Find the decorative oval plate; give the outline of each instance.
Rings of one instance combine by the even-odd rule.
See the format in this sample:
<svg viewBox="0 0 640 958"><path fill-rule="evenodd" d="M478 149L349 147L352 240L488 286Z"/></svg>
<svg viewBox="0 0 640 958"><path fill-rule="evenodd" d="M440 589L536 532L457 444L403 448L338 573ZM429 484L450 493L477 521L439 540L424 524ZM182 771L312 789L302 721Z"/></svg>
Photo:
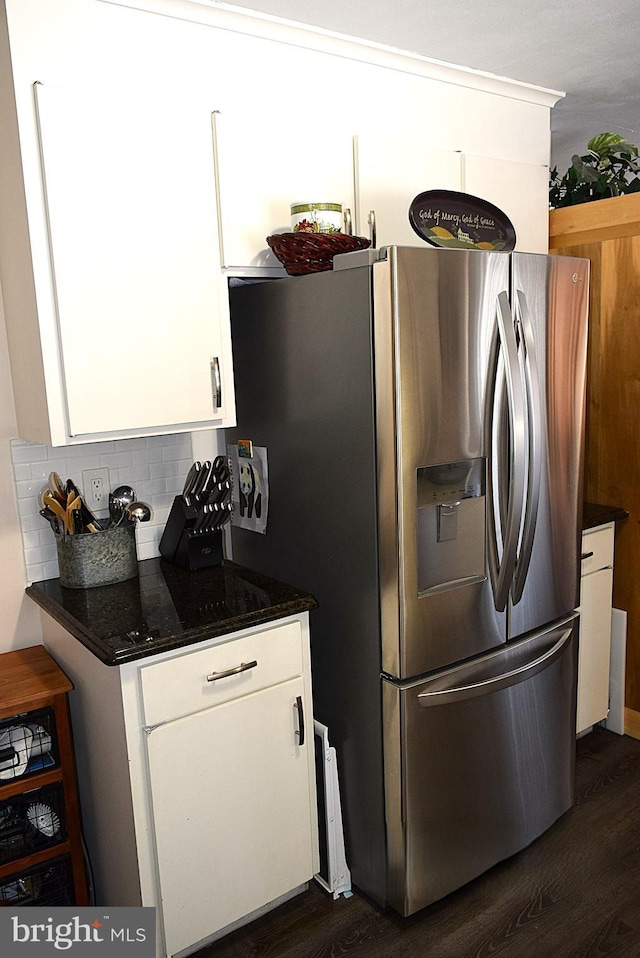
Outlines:
<svg viewBox="0 0 640 958"><path fill-rule="evenodd" d="M432 190L418 194L411 203L409 209L409 220L414 231L425 241L438 247L503 251L510 251L514 249L516 241L515 229L506 214L486 200L466 193L444 190Z"/></svg>

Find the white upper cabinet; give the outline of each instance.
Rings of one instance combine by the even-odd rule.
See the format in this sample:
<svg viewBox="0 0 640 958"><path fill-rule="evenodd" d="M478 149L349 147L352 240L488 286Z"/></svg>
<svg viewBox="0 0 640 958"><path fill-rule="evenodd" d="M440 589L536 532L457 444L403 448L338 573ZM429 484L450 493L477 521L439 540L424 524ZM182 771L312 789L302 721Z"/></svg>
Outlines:
<svg viewBox="0 0 640 958"><path fill-rule="evenodd" d="M305 123L297 134L287 112L258 110L253 106L243 110L221 112L215 116L216 149L219 192L222 263L232 273L249 273L255 269L277 268L280 273L283 267L266 244L266 237L271 234L291 231L290 205L297 202L322 202L337 203L353 212L352 139L332 130L331 123Z"/></svg>
<svg viewBox="0 0 640 958"><path fill-rule="evenodd" d="M0 41L9 55L0 58L0 117L2 149L0 177L0 268L19 436L54 446L233 425L235 413L227 286L220 268L212 115L217 103L196 77L180 82L180 62L167 61L167 41L173 21L89 0L61 0L53 18L43 0L6 0L0 12Z"/></svg>
<svg viewBox="0 0 640 958"><path fill-rule="evenodd" d="M420 245L424 243L410 225L408 213L411 202L419 193L433 189L460 190L462 181L460 153L438 149L431 143L369 135L355 136L354 149L356 187L356 226L354 232L373 240L373 246L396 245Z"/></svg>
<svg viewBox="0 0 640 958"><path fill-rule="evenodd" d="M189 103L99 96L38 84L36 94L58 327L70 435L172 429L178 424L206 425L231 419L233 393L221 330L228 309L220 287L211 115L205 108Z"/></svg>
<svg viewBox="0 0 640 958"><path fill-rule="evenodd" d="M466 154L463 159L463 180L465 192L489 201L503 211L510 218L516 233L516 251L548 253L548 215L541 216L539 212L548 210L549 182L549 166L513 161L491 157Z"/></svg>

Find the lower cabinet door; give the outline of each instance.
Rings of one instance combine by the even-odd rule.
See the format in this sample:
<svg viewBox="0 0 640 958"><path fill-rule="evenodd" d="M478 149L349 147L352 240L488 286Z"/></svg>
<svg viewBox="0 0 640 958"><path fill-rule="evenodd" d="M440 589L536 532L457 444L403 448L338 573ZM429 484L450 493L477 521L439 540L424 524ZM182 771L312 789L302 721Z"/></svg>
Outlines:
<svg viewBox="0 0 640 958"><path fill-rule="evenodd" d="M313 749L313 724L311 714L306 715L306 732L300 745L301 709L304 705L303 678L295 679L152 729L148 737L148 758L163 920L167 954L173 954L209 936L310 879L314 871L314 849L317 837L312 834L311 803L314 799L309 772L309 749Z"/></svg>
<svg viewBox="0 0 640 958"><path fill-rule="evenodd" d="M608 716L611 636L611 612L613 581L613 569L606 568L582 576L580 609L581 619L578 664L577 707L577 734L583 732Z"/></svg>

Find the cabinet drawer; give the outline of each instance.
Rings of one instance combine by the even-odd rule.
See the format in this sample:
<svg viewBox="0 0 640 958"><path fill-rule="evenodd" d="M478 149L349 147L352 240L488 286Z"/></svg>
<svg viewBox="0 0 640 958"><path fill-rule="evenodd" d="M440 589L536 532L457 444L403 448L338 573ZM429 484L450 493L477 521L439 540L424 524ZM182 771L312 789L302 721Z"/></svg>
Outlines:
<svg viewBox="0 0 640 958"><path fill-rule="evenodd" d="M276 684L302 673L302 646L299 622L291 622L219 644L189 652L161 662L142 667L140 676L145 724L153 725L193 713ZM208 679L218 672L230 674Z"/></svg>
<svg viewBox="0 0 640 958"><path fill-rule="evenodd" d="M613 525L606 527L583 533L582 548L581 574L583 575L613 565L614 553L614 527Z"/></svg>

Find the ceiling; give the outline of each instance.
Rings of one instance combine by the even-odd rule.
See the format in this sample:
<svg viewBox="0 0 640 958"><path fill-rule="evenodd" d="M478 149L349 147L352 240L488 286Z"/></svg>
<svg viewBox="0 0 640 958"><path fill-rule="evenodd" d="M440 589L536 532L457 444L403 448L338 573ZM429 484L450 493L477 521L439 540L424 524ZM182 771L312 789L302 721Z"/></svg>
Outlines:
<svg viewBox="0 0 640 958"><path fill-rule="evenodd" d="M564 173L574 153L585 153L588 140L599 132L615 132L637 144L640 139L640 70L638 66L638 37L640 33L640 2L634 0L518 0L385 0L232 0L234 5L416 53L432 58L567 93L552 111L552 141L551 164Z"/></svg>

